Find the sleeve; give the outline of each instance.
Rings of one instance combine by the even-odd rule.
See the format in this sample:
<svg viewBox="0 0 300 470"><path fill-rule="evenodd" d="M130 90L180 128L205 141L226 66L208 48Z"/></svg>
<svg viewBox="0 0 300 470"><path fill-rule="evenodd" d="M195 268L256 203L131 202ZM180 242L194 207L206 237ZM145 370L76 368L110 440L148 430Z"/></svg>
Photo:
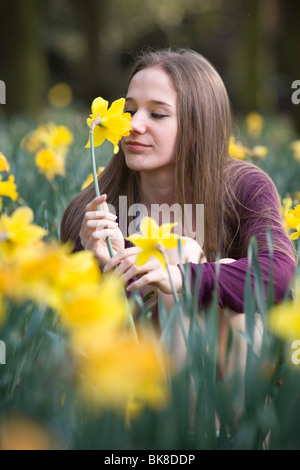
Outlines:
<svg viewBox="0 0 300 470"><path fill-rule="evenodd" d="M243 258L228 264L219 264L218 286L219 304L221 308L228 307L238 313L244 312L244 292L247 269L248 269L248 258ZM272 262L273 266L274 298L275 303L282 300L287 290L295 268L295 264L291 258L285 254L277 251L274 254ZM199 297L199 309L208 305L212 299L212 295L215 287L216 277L216 263L203 263L201 271ZM267 296L270 272L269 261L269 253L261 253L258 258L261 270L262 279L264 286L265 295ZM192 285L194 285L196 276L197 268L196 264L190 263L191 267L191 279ZM251 277L252 285L254 285L254 277L252 272Z"/></svg>
<svg viewBox="0 0 300 470"><path fill-rule="evenodd" d="M275 185L268 175L257 167L249 174L245 172L237 190L237 198L239 202L239 212L241 219L238 240L247 244L252 237L256 237L258 248L258 257L265 294L267 295L270 276L269 256L267 240L267 228L271 228L272 232L274 252L271 263L274 287L274 302L276 303L282 300L288 288L295 269L295 259L292 244L282 224L278 194ZM245 283L248 266L248 257L237 258L235 262L219 265L218 285L219 305L223 307L228 307L241 314L244 310L244 293ZM199 289L199 307L202 308L208 305L211 300L216 281L216 264L208 262L202 265ZM189 263L191 267L191 281L193 290L196 279L197 264ZM251 281L254 286L254 276L251 272Z"/></svg>

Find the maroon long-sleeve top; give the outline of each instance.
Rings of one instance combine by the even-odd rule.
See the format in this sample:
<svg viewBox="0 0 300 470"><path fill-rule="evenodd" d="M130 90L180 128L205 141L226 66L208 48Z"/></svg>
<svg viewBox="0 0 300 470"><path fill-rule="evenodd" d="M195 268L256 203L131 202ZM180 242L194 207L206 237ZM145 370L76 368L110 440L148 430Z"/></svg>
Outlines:
<svg viewBox="0 0 300 470"><path fill-rule="evenodd" d="M237 203L236 208L241 218L239 227L233 227L231 219L229 230L236 236L230 251L231 255L236 261L226 264L219 264L218 285L219 306L228 307L235 311L240 313L244 311L244 292L246 276L248 265L248 258L244 257L238 259L234 256L240 243L245 240L249 241L251 237L256 237L258 248L258 258L266 296L270 277L270 257L267 247L267 228L271 229L273 242L275 250L271 259L273 273L274 301L276 303L282 300L287 291L295 269L295 259L292 244L283 226L280 214L280 204L276 188L269 176L257 167L246 165L236 188ZM200 285L198 289L199 295L199 308L203 307L210 302L215 287L216 277L216 263L208 262L202 264ZM194 289L197 269L197 264L191 263L191 282ZM239 162L232 164L233 174ZM252 272L252 285L253 283L253 270Z"/></svg>

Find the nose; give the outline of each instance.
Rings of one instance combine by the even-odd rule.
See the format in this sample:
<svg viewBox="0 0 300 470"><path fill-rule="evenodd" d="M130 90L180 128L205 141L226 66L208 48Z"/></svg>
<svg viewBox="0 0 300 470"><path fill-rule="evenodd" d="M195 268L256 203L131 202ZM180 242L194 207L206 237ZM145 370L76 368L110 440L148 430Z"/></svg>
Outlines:
<svg viewBox="0 0 300 470"><path fill-rule="evenodd" d="M141 134L145 133L147 128L146 119L146 117L142 111L136 111L133 115L131 119L131 122L132 132L135 132Z"/></svg>

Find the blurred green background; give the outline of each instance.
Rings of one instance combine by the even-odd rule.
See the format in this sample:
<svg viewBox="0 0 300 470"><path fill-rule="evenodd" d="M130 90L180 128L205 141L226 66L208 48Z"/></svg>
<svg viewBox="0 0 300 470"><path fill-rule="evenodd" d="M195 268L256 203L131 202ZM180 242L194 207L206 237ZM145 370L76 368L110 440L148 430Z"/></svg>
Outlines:
<svg viewBox="0 0 300 470"><path fill-rule="evenodd" d="M110 100L123 95L126 89L126 73L132 60L132 54L146 46L157 47L189 47L202 53L215 65L226 83L235 114L255 109L262 113L281 113L289 116L297 130L300 131L300 107L291 103L292 82L300 78L300 3L292 0L86 0L15 0L14 2L0 1L0 79L6 82L6 105L0 105L0 114L10 115L24 112L37 117L47 104L47 90L57 82L67 82L73 90L75 103L89 107L93 97L100 95Z"/></svg>

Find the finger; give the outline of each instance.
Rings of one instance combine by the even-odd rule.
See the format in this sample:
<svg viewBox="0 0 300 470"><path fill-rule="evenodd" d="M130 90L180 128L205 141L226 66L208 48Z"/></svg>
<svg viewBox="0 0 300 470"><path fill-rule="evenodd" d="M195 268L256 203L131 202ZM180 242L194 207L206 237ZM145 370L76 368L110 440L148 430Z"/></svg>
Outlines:
<svg viewBox="0 0 300 470"><path fill-rule="evenodd" d="M105 218L109 220L115 221L117 218L117 216L112 213L109 212L104 210L97 210L95 211L88 211L85 213L84 220L85 221L93 219L101 219Z"/></svg>
<svg viewBox="0 0 300 470"><path fill-rule="evenodd" d="M118 227L118 223L110 220L105 219L99 220L100 219L96 219L94 220L88 220L86 224L86 229L89 231L95 231L100 230L105 228L109 228L111 229L116 228Z"/></svg>
<svg viewBox="0 0 300 470"><path fill-rule="evenodd" d="M100 230L94 231L91 235L91 239L96 240L94 241L101 239L105 239L108 237L112 239L116 239L119 238L118 235L116 228L105 228Z"/></svg>
<svg viewBox="0 0 300 470"><path fill-rule="evenodd" d="M151 285L155 287L155 285L158 281L158 277L157 272L153 271L149 272L148 272L141 276L127 287L126 289L129 293L136 289L140 289L146 286Z"/></svg>
<svg viewBox="0 0 300 470"><path fill-rule="evenodd" d="M139 268L135 265L136 256L132 256L128 258L127 258L122 262L114 269L117 274L126 276L126 279L124 278L126 281L137 275L139 272Z"/></svg>
<svg viewBox="0 0 300 470"><path fill-rule="evenodd" d="M110 259L106 266L105 266L103 271L105 272L110 270L114 268L120 264L123 260L130 256L135 255L140 251L140 248L136 247L129 247L131 248L126 248L118 253L117 255Z"/></svg>
<svg viewBox="0 0 300 470"><path fill-rule="evenodd" d="M93 211L95 210L106 201L107 197L107 195L106 194L102 194L102 195L95 197L91 202L86 205L86 211Z"/></svg>
<svg viewBox="0 0 300 470"><path fill-rule="evenodd" d="M117 217L110 213L107 213L103 211L95 211L93 212L87 212L84 217L82 225L80 230L79 235L81 239L86 238L89 236L89 232L90 230L94 230L97 226L101 219L105 222L115 222L115 221ZM100 228L104 227L101 226ZM112 226L109 227L112 228Z"/></svg>

